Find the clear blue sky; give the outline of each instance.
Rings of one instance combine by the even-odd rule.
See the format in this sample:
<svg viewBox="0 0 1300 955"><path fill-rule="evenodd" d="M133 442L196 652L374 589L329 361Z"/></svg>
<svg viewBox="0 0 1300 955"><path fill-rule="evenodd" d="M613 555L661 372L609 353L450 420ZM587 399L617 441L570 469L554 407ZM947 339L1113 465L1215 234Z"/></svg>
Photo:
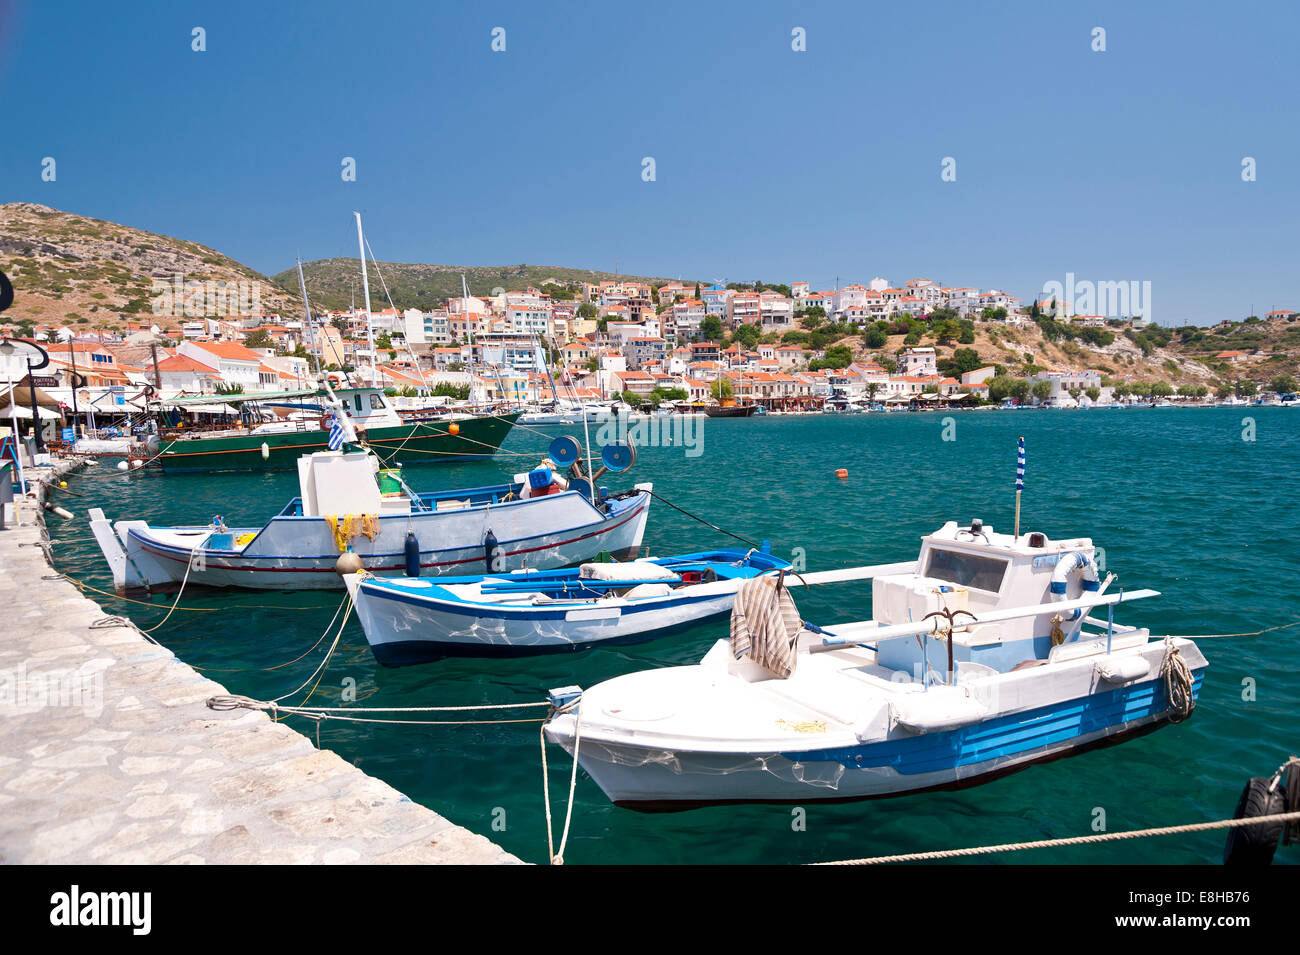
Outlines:
<svg viewBox="0 0 1300 955"><path fill-rule="evenodd" d="M205 243L266 274L303 259L356 254L351 210L362 210L371 244L380 260L490 265L524 262L731 281L811 281L816 289L883 276L897 284L922 275L948 284L1004 288L1028 301L1049 280L1152 281L1154 319L1164 324L1201 323L1299 305L1296 227L1300 214L1300 114L1295 47L1300 20L1296 2L1224 3L536 3L129 3L0 0L0 90L6 141L0 149L0 201L26 200ZM190 51L194 26L206 28L207 52ZM345 155L357 159L357 182L340 180ZM57 160L57 182L41 182L41 160ZM791 51L792 28L806 29L807 52ZM1091 30L1105 27L1107 52L1093 53ZM491 30L506 28L506 52L491 51ZM957 181L941 182L940 163L956 159ZM656 182L641 181L645 156L656 158ZM1242 182L1241 162L1257 161L1257 182Z"/></svg>

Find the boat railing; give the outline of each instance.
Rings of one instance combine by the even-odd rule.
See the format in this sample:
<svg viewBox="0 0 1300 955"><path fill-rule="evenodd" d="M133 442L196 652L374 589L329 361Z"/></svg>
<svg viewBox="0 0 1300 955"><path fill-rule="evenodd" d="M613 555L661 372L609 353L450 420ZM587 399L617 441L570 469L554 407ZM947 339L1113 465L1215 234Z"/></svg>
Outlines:
<svg viewBox="0 0 1300 955"><path fill-rule="evenodd" d="M260 433L268 436L277 434L313 432L322 431L322 419L310 419L312 420L259 422L250 424L245 422L231 423L189 424L161 429L161 439L169 441L202 438L226 434L231 435L255 435L259 433L257 429L269 425L277 425L277 427Z"/></svg>
<svg viewBox="0 0 1300 955"><path fill-rule="evenodd" d="M855 645L865 639L877 643L881 641L928 634L942 634L943 623L938 616L904 624L882 625L874 621L864 621L837 625L831 624L827 629L832 635L823 638L822 643L808 647L811 653L826 652ZM1159 596L1159 591L1144 589L1113 594L1082 597L1075 600L1043 603L980 613L974 620L964 620L962 626L974 626L1007 621L1044 614L1103 606L1111 606L1124 602Z"/></svg>

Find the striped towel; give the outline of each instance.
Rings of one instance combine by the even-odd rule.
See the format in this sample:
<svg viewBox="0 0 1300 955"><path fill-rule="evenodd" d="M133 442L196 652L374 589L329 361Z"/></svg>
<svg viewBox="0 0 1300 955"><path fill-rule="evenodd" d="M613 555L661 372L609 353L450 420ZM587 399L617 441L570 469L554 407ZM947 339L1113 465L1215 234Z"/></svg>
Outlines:
<svg viewBox="0 0 1300 955"><path fill-rule="evenodd" d="M746 656L780 678L788 678L795 669L795 646L802 624L796 605L779 576L769 574L750 579L741 584L734 603L730 621L730 647L736 659Z"/></svg>

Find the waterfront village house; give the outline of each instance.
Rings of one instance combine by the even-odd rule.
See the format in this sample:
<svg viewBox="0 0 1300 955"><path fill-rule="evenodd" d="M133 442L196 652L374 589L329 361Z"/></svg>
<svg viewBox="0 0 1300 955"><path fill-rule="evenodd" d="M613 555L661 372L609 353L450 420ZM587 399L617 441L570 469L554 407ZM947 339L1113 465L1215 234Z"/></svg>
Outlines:
<svg viewBox="0 0 1300 955"><path fill-rule="evenodd" d="M664 339L656 337L635 337L628 340L623 347L623 352L627 360L628 367L634 369L641 369L650 364L661 364L665 361L667 354L667 344Z"/></svg>
<svg viewBox="0 0 1300 955"><path fill-rule="evenodd" d="M695 299L689 299L671 306L666 314L672 328L673 333L677 341L683 341L693 337L699 333L700 327L706 315L706 306L702 301Z"/></svg>
<svg viewBox="0 0 1300 955"><path fill-rule="evenodd" d="M899 374L914 376L931 376L937 374L937 356L934 348L927 346L908 348L899 359Z"/></svg>
<svg viewBox="0 0 1300 955"><path fill-rule="evenodd" d="M179 393L190 395L214 394L222 380L216 368L183 354L178 354L159 361L156 369L164 394L172 395Z"/></svg>
<svg viewBox="0 0 1300 955"><path fill-rule="evenodd" d="M565 365L576 364L585 364L595 355L596 347L592 342L585 338L579 338L561 347L561 355Z"/></svg>
<svg viewBox="0 0 1300 955"><path fill-rule="evenodd" d="M733 326L744 324L758 325L761 320L761 294L752 292L736 292L731 298L729 305L728 323Z"/></svg>
<svg viewBox="0 0 1300 955"><path fill-rule="evenodd" d="M692 362L688 367L688 372L690 376L701 380L712 381L717 379L721 374L723 370L722 363L715 361Z"/></svg>
<svg viewBox="0 0 1300 955"><path fill-rule="evenodd" d="M805 281L791 282L791 287L792 295L796 300L801 301L807 297L810 293L810 284Z"/></svg>
<svg viewBox="0 0 1300 955"><path fill-rule="evenodd" d="M767 291L760 294L760 315L762 329L765 333L784 330L793 327L794 302L779 293Z"/></svg>
<svg viewBox="0 0 1300 955"><path fill-rule="evenodd" d="M327 324L316 330L315 342L326 365L334 365L340 367L347 363L346 349L340 331L332 325Z"/></svg>
<svg viewBox="0 0 1300 955"><path fill-rule="evenodd" d="M712 286L703 290L701 294L701 302L706 315L724 317L728 315L730 299L736 293L732 290L719 286Z"/></svg>
<svg viewBox="0 0 1300 955"><path fill-rule="evenodd" d="M613 372L609 380L611 390L607 397L616 398L625 391L630 392L643 398L649 395L656 383L654 378L648 373L637 370L627 370L629 371Z"/></svg>
<svg viewBox="0 0 1300 955"><path fill-rule="evenodd" d="M987 366L961 374L961 384L965 386L981 385L993 378L996 370L994 366Z"/></svg>
<svg viewBox="0 0 1300 955"><path fill-rule="evenodd" d="M73 342L48 346L49 367L36 372L38 376L58 377L60 387L71 387L71 376L74 363L78 374L84 377L88 387L101 387L126 385L130 382L124 367L119 364L111 351L103 345L81 342ZM26 374L25 366L20 366L22 370L14 374L15 382Z"/></svg>
<svg viewBox="0 0 1300 955"><path fill-rule="evenodd" d="M226 384L243 386L246 391L255 391L269 387L279 387L273 371L269 377L261 371L263 355L242 345L232 342L182 341L177 352L215 369Z"/></svg>
<svg viewBox="0 0 1300 955"><path fill-rule="evenodd" d="M621 393L622 389L621 384L615 379L615 375L628 370L626 359L621 352L610 350L598 354L599 365L595 377L595 384L602 396Z"/></svg>
<svg viewBox="0 0 1300 955"><path fill-rule="evenodd" d="M897 375L889 377L888 388L889 394L894 397L913 398L923 394L927 388L933 387L937 389L943 379L938 374L933 375Z"/></svg>
<svg viewBox="0 0 1300 955"><path fill-rule="evenodd" d="M286 386L294 389L311 386L313 380L310 369L310 364L307 359L290 355L276 355L269 350L261 349L255 349L263 354L262 364L276 372L282 382L291 383Z"/></svg>
<svg viewBox="0 0 1300 955"><path fill-rule="evenodd" d="M778 363L784 371L802 364L804 361L804 350L798 346L778 346L775 350L775 357Z"/></svg>
<svg viewBox="0 0 1300 955"><path fill-rule="evenodd" d="M1071 389L1078 389L1081 393L1092 387L1100 387L1102 374L1098 371L1088 370L1086 371L1044 372L1030 379L1031 383L1046 381L1051 385L1051 392L1047 400L1052 402L1071 397L1069 393Z"/></svg>
<svg viewBox="0 0 1300 955"><path fill-rule="evenodd" d="M672 305L680 295L683 299L692 297L694 292L694 286L687 286L680 283L668 283L658 289L658 305Z"/></svg>
<svg viewBox="0 0 1300 955"><path fill-rule="evenodd" d="M466 364L468 360L468 346L460 347L442 347L434 348L429 354L432 367L437 370L445 370L455 364Z"/></svg>
<svg viewBox="0 0 1300 955"><path fill-rule="evenodd" d="M716 361L720 360L720 352L718 344L713 342L697 342L690 344L691 358L691 362L710 361Z"/></svg>

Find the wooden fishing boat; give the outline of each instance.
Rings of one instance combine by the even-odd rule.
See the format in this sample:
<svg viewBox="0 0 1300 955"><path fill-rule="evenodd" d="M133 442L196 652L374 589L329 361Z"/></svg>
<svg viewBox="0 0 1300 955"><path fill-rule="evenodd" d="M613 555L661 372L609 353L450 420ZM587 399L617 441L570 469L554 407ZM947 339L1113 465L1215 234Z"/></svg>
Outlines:
<svg viewBox="0 0 1300 955"><path fill-rule="evenodd" d="M326 393L312 389L305 391L212 396L155 402L155 409L162 424L156 461L165 472L294 469L299 456L327 448L332 406ZM519 413L482 415L414 413L406 421L392 406L380 388L344 387L333 390L360 436L387 463L400 461L403 466L431 464L494 456L509 434ZM178 429L173 424L188 411L227 407L243 410L243 424L211 430ZM278 410L295 416L282 418L273 413Z"/></svg>
<svg viewBox="0 0 1300 955"><path fill-rule="evenodd" d="M273 590L341 588L341 554L357 561L356 568L377 575L416 573L424 576L567 566L607 552L623 556L634 554L641 544L649 511L651 485L647 482L614 495L575 480L571 489L550 468L539 468L499 485L416 494L395 469L381 470L377 456L363 451L323 451L298 458L300 494L261 526L227 526L219 515L204 525L154 527L141 520L109 521L98 507L90 511L92 530L112 570L117 591L172 589L185 583Z"/></svg>
<svg viewBox="0 0 1300 955"><path fill-rule="evenodd" d="M1147 589L1105 594L1111 576L1099 582L1094 546L1088 538L1049 540L1045 534L999 534L977 521L965 528L952 521L923 539L918 560L900 572L897 565L861 569L873 582L872 619L820 628L804 624L794 628L792 671L783 677L720 640L698 664L630 673L586 689L566 688L552 693L560 712L544 727L548 737L568 749L613 802L637 808L685 808L708 803L830 801L884 796L969 785L1018 769L1146 732L1190 715L1208 662L1193 642L1184 638L1153 638L1148 628L1116 624L1113 605L1158 595Z"/></svg>
<svg viewBox="0 0 1300 955"><path fill-rule="evenodd" d="M764 551L722 550L617 563L583 564L580 568L546 571L520 570L510 574L449 578L381 578L349 574L345 579L370 646L380 664L398 666L456 656L516 656L581 650L595 646L650 639L728 612L741 583L760 574L790 567L789 563Z"/></svg>

